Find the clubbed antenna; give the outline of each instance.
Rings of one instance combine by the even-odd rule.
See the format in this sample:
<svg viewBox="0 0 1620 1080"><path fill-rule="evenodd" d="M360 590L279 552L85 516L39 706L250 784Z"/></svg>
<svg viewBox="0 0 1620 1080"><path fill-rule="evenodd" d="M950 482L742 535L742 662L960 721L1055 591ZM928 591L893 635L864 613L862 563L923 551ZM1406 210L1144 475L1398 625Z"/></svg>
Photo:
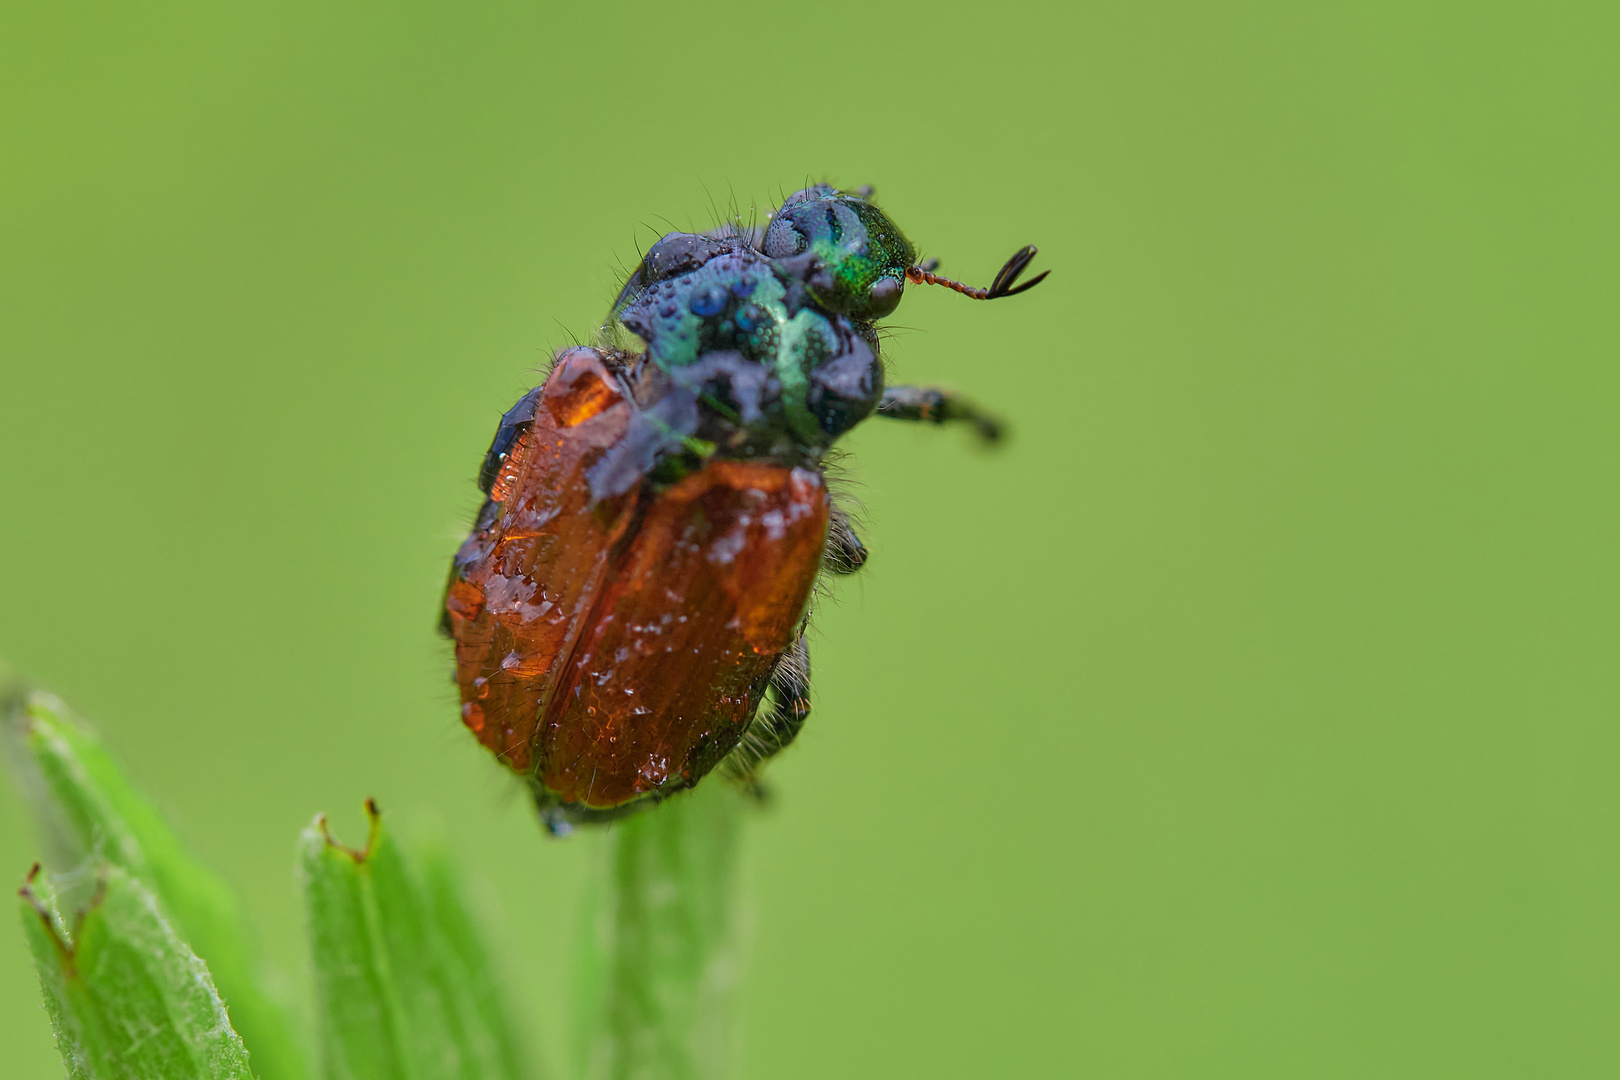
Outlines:
<svg viewBox="0 0 1620 1080"><path fill-rule="evenodd" d="M1035 257L1038 249L1032 245L1026 245L1007 260L988 288L972 287L938 275L932 271L938 264L936 259L907 269L907 278L911 283L943 286L975 299L986 300L1015 295L1034 287L1047 277L1050 271L1044 271L1027 282L1015 285L1019 277Z"/></svg>

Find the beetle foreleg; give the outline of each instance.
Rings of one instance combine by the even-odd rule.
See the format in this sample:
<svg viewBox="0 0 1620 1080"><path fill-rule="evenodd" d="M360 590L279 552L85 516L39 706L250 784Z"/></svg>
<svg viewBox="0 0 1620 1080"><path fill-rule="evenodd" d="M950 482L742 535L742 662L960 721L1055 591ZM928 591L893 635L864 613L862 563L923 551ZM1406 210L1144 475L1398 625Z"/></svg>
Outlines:
<svg viewBox="0 0 1620 1080"><path fill-rule="evenodd" d="M877 415L892 418L941 424L954 421L965 421L971 423L981 438L988 442L996 442L1004 433L1004 424L958 395L938 388L902 385L886 387L877 409Z"/></svg>
<svg viewBox="0 0 1620 1080"><path fill-rule="evenodd" d="M854 573L865 565L869 557L869 552L855 532L849 518L835 506L822 559L823 571L843 575Z"/></svg>

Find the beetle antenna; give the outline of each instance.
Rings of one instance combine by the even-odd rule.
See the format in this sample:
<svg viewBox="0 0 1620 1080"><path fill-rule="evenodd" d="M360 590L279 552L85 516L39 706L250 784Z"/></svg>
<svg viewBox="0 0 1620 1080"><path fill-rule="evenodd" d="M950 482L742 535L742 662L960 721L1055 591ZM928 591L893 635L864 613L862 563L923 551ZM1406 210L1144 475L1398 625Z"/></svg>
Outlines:
<svg viewBox="0 0 1620 1080"><path fill-rule="evenodd" d="M933 266L939 265L935 259L920 265L909 267L906 272L907 278L911 283L943 286L975 299L986 300L1015 295L1034 287L1047 277L1050 271L1045 271L1022 284L1014 284L1033 259L1039 250L1034 245L1026 245L1007 260L988 288L968 286L933 273Z"/></svg>

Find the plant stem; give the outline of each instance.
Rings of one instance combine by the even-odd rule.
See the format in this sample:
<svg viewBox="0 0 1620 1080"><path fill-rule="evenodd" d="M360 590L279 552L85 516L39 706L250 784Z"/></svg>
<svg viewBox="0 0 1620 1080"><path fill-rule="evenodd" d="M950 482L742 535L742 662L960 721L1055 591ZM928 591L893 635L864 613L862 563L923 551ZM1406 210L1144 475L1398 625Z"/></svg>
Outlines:
<svg viewBox="0 0 1620 1080"><path fill-rule="evenodd" d="M737 979L734 880L744 796L732 785L715 778L695 791L674 798L655 809L613 825L599 841L603 846L586 904L587 927L581 959L582 1075L591 1080L710 1080L726 1075L730 1061L730 993Z"/></svg>

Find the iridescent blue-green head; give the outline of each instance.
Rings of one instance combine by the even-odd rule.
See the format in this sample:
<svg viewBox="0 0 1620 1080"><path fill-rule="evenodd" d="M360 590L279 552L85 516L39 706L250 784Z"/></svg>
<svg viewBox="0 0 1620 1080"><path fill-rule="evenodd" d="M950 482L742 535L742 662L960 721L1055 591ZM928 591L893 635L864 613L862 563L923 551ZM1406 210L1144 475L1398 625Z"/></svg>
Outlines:
<svg viewBox="0 0 1620 1080"><path fill-rule="evenodd" d="M770 220L763 243L764 253L770 258L793 264L793 277L802 280L816 302L826 309L865 322L888 316L897 306L916 256L915 249L891 219L863 194L853 194L822 184L792 194Z"/></svg>

